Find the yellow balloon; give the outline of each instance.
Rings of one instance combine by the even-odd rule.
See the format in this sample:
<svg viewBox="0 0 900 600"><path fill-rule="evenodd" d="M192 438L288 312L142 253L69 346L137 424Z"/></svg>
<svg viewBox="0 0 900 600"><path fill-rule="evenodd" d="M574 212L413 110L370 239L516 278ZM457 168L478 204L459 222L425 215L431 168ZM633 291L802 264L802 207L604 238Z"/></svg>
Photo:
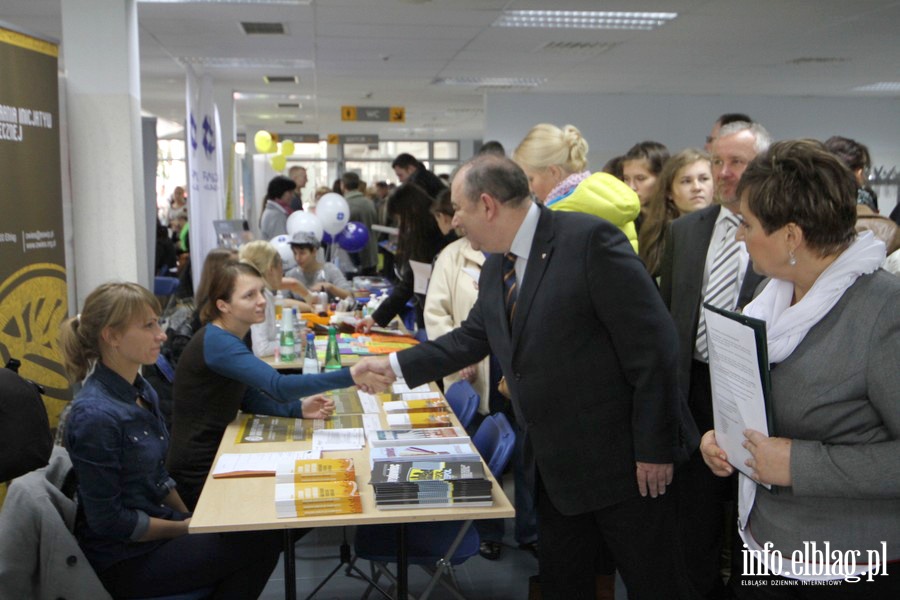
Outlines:
<svg viewBox="0 0 900 600"><path fill-rule="evenodd" d="M278 144L273 138L270 142L268 149L267 148L266 153L277 153L278 151Z"/></svg>
<svg viewBox="0 0 900 600"><path fill-rule="evenodd" d="M281 155L276 155L271 157L271 164L274 170L279 172L283 171L286 165L286 158Z"/></svg>
<svg viewBox="0 0 900 600"><path fill-rule="evenodd" d="M268 131L260 130L256 132L254 139L255 147L258 153L266 153L271 145L272 141L271 135Z"/></svg>
<svg viewBox="0 0 900 600"><path fill-rule="evenodd" d="M295 145L292 140L284 140L281 145L280 153L285 157L294 155Z"/></svg>

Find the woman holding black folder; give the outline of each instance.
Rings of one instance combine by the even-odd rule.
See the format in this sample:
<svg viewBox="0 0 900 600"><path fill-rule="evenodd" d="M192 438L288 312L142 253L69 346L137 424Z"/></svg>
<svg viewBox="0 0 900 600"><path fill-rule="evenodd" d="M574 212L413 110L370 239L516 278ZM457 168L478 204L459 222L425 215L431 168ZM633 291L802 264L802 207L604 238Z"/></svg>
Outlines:
<svg viewBox="0 0 900 600"><path fill-rule="evenodd" d="M900 598L900 573L885 574L885 562L900 559L900 371L900 279L880 269L885 257L884 245L869 233L855 234L856 183L851 172L818 142L809 139L778 142L749 165L738 186L743 222L736 236L745 242L755 270L773 279L743 313L766 321L771 375L771 407L775 433L771 438L752 430L744 432L752 478L741 477L739 510L745 570L735 591L739 598ZM727 476L735 471L710 430L700 443L705 462L716 475ZM765 576L747 557L755 557L775 567Z"/></svg>

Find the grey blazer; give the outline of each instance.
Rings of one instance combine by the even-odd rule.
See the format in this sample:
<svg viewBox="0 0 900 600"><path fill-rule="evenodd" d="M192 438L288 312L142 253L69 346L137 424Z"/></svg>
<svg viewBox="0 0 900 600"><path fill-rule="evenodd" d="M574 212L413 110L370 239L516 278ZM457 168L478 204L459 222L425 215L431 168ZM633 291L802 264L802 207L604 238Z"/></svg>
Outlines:
<svg viewBox="0 0 900 600"><path fill-rule="evenodd" d="M900 278L881 270L858 279L825 317L813 327L790 356L772 369L772 402L776 436L792 438L791 465L793 487L779 489L777 495L759 488L750 521L751 534L760 544L770 541L787 558L806 541L830 542L832 549L863 551L859 564L866 560L866 550L881 549L881 540L888 543L888 560L900 558L900 365Z"/></svg>

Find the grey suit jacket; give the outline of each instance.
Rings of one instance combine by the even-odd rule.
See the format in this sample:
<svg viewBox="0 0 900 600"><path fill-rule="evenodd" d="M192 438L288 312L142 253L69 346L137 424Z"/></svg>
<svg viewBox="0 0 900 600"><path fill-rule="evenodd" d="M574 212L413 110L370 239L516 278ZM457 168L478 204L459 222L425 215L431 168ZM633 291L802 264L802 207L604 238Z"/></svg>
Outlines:
<svg viewBox="0 0 900 600"><path fill-rule="evenodd" d="M660 269L660 291L676 325L679 344L679 357L678 361L679 383L683 392L687 397L690 387L691 360L693 356L702 295L703 275L709 246L721 205L714 205L677 219L670 224ZM739 293L737 307L741 308L753 298L754 291L764 278L752 271L752 264L748 265Z"/></svg>
<svg viewBox="0 0 900 600"><path fill-rule="evenodd" d="M751 533L761 545L770 540L786 559L806 541L830 542L832 549L864 551L856 562L866 562L866 550L880 550L882 541L887 541L889 561L900 557L900 359L900 278L881 270L858 279L825 317L813 327L790 356L771 370L775 435L792 439L791 468L793 487L779 489L775 495L760 487L750 520Z"/></svg>
<svg viewBox="0 0 900 600"><path fill-rule="evenodd" d="M509 385L517 419L526 432L544 487L558 509L565 514L578 514L599 509L638 495L634 462L669 463L685 459L697 444L696 430L675 382L675 329L650 278L625 236L607 221L577 213L556 212L542 209L511 326L505 315L501 267L502 255L489 256L482 269L478 300L461 327L441 337L397 354L404 376L410 385L431 381L479 361L491 351L497 358Z"/></svg>

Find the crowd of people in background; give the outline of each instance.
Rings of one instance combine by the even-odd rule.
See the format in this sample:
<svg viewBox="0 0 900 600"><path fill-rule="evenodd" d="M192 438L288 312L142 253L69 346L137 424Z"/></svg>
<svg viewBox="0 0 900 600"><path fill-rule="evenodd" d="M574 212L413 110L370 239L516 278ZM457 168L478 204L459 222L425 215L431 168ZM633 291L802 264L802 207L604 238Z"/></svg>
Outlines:
<svg viewBox="0 0 900 600"><path fill-rule="evenodd" d="M397 227L396 246L387 253L376 235L339 268L327 260L318 235L297 231L289 238L290 256L284 258L269 240L287 233L288 216L304 208L298 192L308 185L306 169L296 166L270 180L257 224L260 240L209 253L179 347L158 322L163 309L152 294L133 284L105 284L88 296L81 314L65 323L60 343L72 381L84 381L68 416L65 439L77 476L81 511L75 534L104 584L117 595L160 595L211 586L223 597L256 597L276 563L280 538L266 534L184 535L225 428L238 411L313 418L330 416L334 404L319 393L352 385L381 390L400 373L410 382L468 380L480 394L479 417L502 411L512 416L518 438L514 464L517 545L538 555L544 598L612 598L617 571L632 598L807 598L783 581L829 579L788 573L751 577L741 563L745 549L791 554L810 542L829 542L846 551L881 549L890 562L900 559L900 372L900 234L897 208L890 217L879 214L877 193L867 185L871 159L865 145L848 138L779 141L747 115L733 113L717 118L703 148L672 149L651 139L637 143L596 171L590 167L588 143L575 125L536 124L509 154L493 141L445 181L410 154L398 155L391 166L399 183L364 182L352 171L313 196L336 191L346 197L352 221ZM391 294L357 328L385 326L412 302L422 344L411 350L322 375L282 375L259 359L275 351L275 294L300 310L310 310L320 291L338 300L352 294L352 277L380 275L393 282ZM739 476L716 440L704 303L761 318L767 323L775 433L744 431L750 474ZM187 199L179 186L157 225L157 273L173 273L179 254L189 254ZM843 584L826 598L897 598L900 576ZM163 352L175 366L170 405L139 374ZM482 557L501 560L503 525L482 524ZM432 269L427 294L415 285L420 264ZM864 575L873 565L859 564L851 575Z"/></svg>

